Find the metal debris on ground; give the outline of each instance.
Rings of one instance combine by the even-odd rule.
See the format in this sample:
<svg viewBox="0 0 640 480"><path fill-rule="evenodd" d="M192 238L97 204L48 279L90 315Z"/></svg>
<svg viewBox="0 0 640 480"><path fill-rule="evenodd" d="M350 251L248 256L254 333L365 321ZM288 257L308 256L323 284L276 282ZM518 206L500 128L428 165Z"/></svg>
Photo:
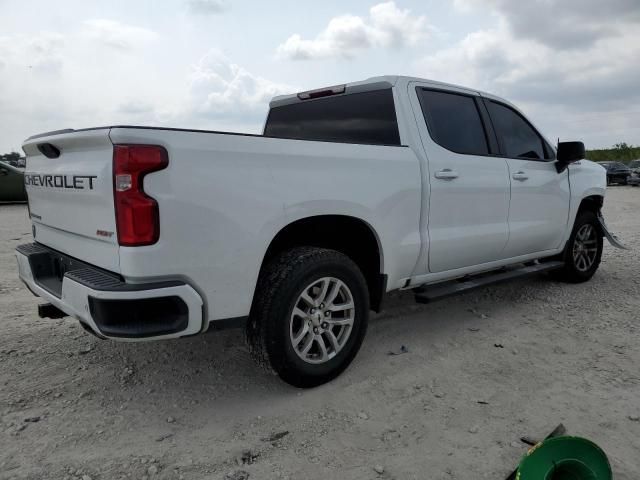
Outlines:
<svg viewBox="0 0 640 480"><path fill-rule="evenodd" d="M277 441L281 439L289 434L289 431L284 430L286 431L282 431L274 433L266 437L263 437L261 440L265 442L273 442Z"/></svg>
<svg viewBox="0 0 640 480"><path fill-rule="evenodd" d="M389 351L387 354L391 356L400 355L404 354L409 352L408 348L404 345L402 345L399 351Z"/></svg>

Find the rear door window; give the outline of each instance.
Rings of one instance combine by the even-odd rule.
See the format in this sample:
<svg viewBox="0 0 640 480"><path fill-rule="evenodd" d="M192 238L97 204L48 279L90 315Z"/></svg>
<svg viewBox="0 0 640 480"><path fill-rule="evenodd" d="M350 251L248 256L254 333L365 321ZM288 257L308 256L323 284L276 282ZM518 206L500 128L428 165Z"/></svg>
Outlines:
<svg viewBox="0 0 640 480"><path fill-rule="evenodd" d="M302 101L286 105L273 107L269 113L264 132L264 136L306 140L314 140L349 143L387 145L400 145L400 139L393 96L391 88L372 91L340 95Z"/></svg>
<svg viewBox="0 0 640 480"><path fill-rule="evenodd" d="M418 89L418 94L421 106L429 132L433 140L441 146L451 151L462 154L489 155L489 150L486 133L476 101L472 96L448 92L424 89Z"/></svg>
<svg viewBox="0 0 640 480"><path fill-rule="evenodd" d="M502 143L503 152L505 156L512 158L541 159L549 158L551 153L546 151L543 140L531 125L518 113L514 110L502 104L492 101L486 102L497 136Z"/></svg>

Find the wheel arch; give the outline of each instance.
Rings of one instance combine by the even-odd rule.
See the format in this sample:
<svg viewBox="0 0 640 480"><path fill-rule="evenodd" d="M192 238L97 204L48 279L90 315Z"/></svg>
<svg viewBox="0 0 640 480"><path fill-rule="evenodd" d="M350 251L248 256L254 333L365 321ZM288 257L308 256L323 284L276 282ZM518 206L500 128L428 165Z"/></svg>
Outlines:
<svg viewBox="0 0 640 480"><path fill-rule="evenodd" d="M597 215L600 211L604 202L604 195L595 194L584 197L581 201L578 208L577 213L579 213L585 210L591 211Z"/></svg>
<svg viewBox="0 0 640 480"><path fill-rule="evenodd" d="M264 254L260 269L260 274L271 259L281 252L298 246L309 246L337 250L351 258L358 266L366 279L370 297L370 308L378 313L381 309L382 300L386 291L387 283L387 276L384 272L384 262L383 251L379 236L374 228L367 222L359 218L347 215L315 215L298 219L281 228L272 239Z"/></svg>

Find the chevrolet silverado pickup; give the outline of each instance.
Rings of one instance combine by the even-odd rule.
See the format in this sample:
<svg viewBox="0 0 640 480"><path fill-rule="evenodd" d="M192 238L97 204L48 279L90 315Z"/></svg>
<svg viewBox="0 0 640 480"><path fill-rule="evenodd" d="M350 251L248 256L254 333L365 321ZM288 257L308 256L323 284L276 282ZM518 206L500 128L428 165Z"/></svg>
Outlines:
<svg viewBox="0 0 640 480"><path fill-rule="evenodd" d="M551 277L574 283L591 279L600 264L605 236L614 242L600 217L607 183L604 168L585 159L582 142L564 142L553 146L514 105L493 95L453 85L416 78L387 76L273 98L262 135L166 128L120 126L56 131L31 137L22 144L28 159L25 177L34 242L16 248L20 277L32 292L48 302L40 307L41 316L69 315L79 320L83 328L101 338L125 341L172 339L235 326L244 327L252 355L290 384L302 387L316 386L341 374L357 353L365 335L370 310L380 311L386 292L411 288L421 303L496 281L508 281L526 274L549 272Z"/></svg>

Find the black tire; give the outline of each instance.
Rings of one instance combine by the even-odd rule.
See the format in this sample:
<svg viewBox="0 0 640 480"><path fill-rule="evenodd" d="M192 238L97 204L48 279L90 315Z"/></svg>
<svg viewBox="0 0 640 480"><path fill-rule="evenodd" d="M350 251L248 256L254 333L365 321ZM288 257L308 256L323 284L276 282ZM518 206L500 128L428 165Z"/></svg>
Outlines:
<svg viewBox="0 0 640 480"><path fill-rule="evenodd" d="M367 329L369 310L369 295L366 282L358 266L348 257L337 251L326 249L307 247L299 247L284 252L269 262L262 271L258 283L246 332L246 338L253 357L261 365L270 369L279 375L282 380L296 387L309 388L323 384L337 377L348 367L360 348ZM336 355L320 364L308 363L296 354L290 334L292 312L304 289L315 281L326 277L337 278L347 286L353 298L354 310L354 318L349 335Z"/></svg>
<svg viewBox="0 0 640 480"><path fill-rule="evenodd" d="M603 246L603 234L597 216L593 212L584 210L578 213L571 235L565 247L562 257L565 266L554 272L553 275L558 280L570 283L580 283L585 282L591 279L597 270L601 261ZM593 229L595 233L595 257L591 265L587 268L582 264L582 268L577 264L574 255L574 247L579 240L577 240L577 235L585 225L590 225Z"/></svg>

